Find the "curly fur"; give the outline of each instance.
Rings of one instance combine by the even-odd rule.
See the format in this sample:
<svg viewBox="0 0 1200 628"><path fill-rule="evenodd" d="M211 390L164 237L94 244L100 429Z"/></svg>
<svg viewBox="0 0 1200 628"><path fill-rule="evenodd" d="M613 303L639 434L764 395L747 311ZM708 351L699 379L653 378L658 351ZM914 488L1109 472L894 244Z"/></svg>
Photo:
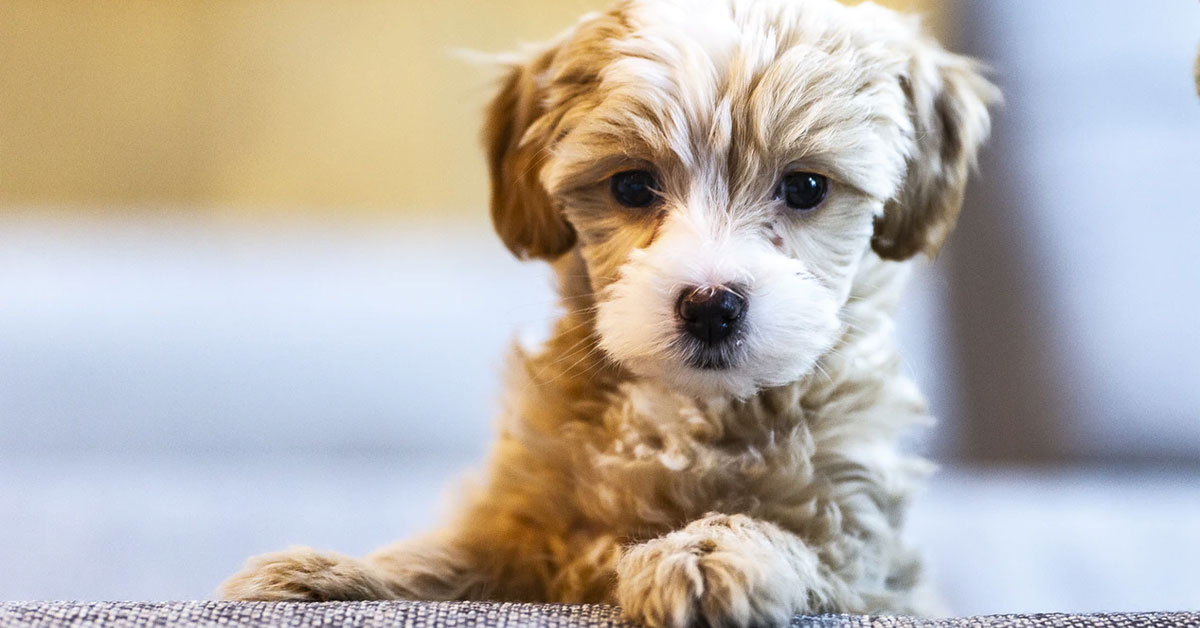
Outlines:
<svg viewBox="0 0 1200 628"><path fill-rule="evenodd" d="M458 516L430 533L357 559L300 548L256 558L221 587L223 597L241 599L471 599L619 603L630 618L654 627L782 625L797 612L931 612L917 556L900 538L906 504L930 466L896 447L902 431L929 421L916 386L903 376L892 336L892 316L913 254L936 251L954 223L975 151L988 133L987 105L998 97L969 60L948 53L920 34L914 20L868 4L849 8L827 0L626 0L606 13L593 15L513 67L491 107L484 137L492 173L492 214L499 235L517 256L549 260L557 272L564 313L542 348L513 351L506 404L485 480L466 495ZM681 286L738 285L751 303L724 369L693 367L679 342L673 304ZM828 175L832 187L821 208L800 216L771 195L783 171L800 168ZM613 173L633 167L654 170L661 183L659 207L638 213L615 205L605 185Z"/></svg>

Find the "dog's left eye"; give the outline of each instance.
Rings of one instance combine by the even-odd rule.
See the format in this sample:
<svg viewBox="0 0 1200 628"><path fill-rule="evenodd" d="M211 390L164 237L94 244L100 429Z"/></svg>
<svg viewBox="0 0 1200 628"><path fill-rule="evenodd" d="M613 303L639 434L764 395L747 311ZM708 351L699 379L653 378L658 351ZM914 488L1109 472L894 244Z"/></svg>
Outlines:
<svg viewBox="0 0 1200 628"><path fill-rule="evenodd" d="M612 195L621 205L632 208L644 208L655 204L659 199L658 183L653 173L643 170L632 170L618 173L612 176L610 186Z"/></svg>
<svg viewBox="0 0 1200 628"><path fill-rule="evenodd" d="M785 201L789 208L803 211L815 208L824 200L828 189L828 180L822 175L809 172L793 172L785 175L780 183L776 196Z"/></svg>

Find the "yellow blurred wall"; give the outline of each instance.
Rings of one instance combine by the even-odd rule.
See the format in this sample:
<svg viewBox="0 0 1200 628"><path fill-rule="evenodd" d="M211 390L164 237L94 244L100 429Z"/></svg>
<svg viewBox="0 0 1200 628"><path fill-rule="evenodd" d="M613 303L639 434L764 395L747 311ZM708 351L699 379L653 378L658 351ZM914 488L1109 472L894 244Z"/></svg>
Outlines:
<svg viewBox="0 0 1200 628"><path fill-rule="evenodd" d="M180 206L245 213L314 211L475 213L486 201L485 170L476 139L481 109L490 92L490 72L455 57L454 49L503 51L551 36L585 12L608 4L595 0L425 1L397 0L0 0L0 212L15 207L131 207ZM922 10L933 0L900 0L887 3Z"/></svg>

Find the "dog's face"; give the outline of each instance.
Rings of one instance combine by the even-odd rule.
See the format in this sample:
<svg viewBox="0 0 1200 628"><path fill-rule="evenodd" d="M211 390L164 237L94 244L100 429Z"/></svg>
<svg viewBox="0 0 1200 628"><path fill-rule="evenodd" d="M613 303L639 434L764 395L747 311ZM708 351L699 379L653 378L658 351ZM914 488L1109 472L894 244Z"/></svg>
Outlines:
<svg viewBox="0 0 1200 628"><path fill-rule="evenodd" d="M955 222L969 165L989 128L986 106L996 93L966 59L949 54L919 34L913 20L874 6L845 7L830 0L631 0L604 14L589 16L545 50L514 69L492 106L485 136L493 179L492 213L499 234L517 256L551 259L570 253L583 259L594 297L598 343L608 355L638 375L654 378L685 393L745 395L802 378L840 337L845 324L840 315L865 254L898 260L936 250Z"/></svg>

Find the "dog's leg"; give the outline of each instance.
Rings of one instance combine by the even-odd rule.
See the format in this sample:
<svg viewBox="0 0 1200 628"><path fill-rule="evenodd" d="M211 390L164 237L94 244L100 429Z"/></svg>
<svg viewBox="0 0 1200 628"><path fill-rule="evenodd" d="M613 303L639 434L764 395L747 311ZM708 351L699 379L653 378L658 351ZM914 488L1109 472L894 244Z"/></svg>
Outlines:
<svg viewBox="0 0 1200 628"><path fill-rule="evenodd" d="M287 550L251 557L241 570L223 583L218 590L218 597L229 600L305 601L387 599L397 597L394 590L379 571L362 560L335 553L319 552L307 547L294 547Z"/></svg>
<svg viewBox="0 0 1200 628"><path fill-rule="evenodd" d="M772 524L742 515L710 514L679 530L627 549L617 565L617 598L629 618L652 628L786 626L794 614L822 609L841 587L821 566L816 554L798 537Z"/></svg>
<svg viewBox="0 0 1200 628"><path fill-rule="evenodd" d="M429 537L398 543L362 559L329 552L319 552L302 546L254 557L248 560L244 568L221 585L217 593L222 599L239 600L299 601L407 599L441 600L468 599L484 586L479 570L473 568L465 553Z"/></svg>

